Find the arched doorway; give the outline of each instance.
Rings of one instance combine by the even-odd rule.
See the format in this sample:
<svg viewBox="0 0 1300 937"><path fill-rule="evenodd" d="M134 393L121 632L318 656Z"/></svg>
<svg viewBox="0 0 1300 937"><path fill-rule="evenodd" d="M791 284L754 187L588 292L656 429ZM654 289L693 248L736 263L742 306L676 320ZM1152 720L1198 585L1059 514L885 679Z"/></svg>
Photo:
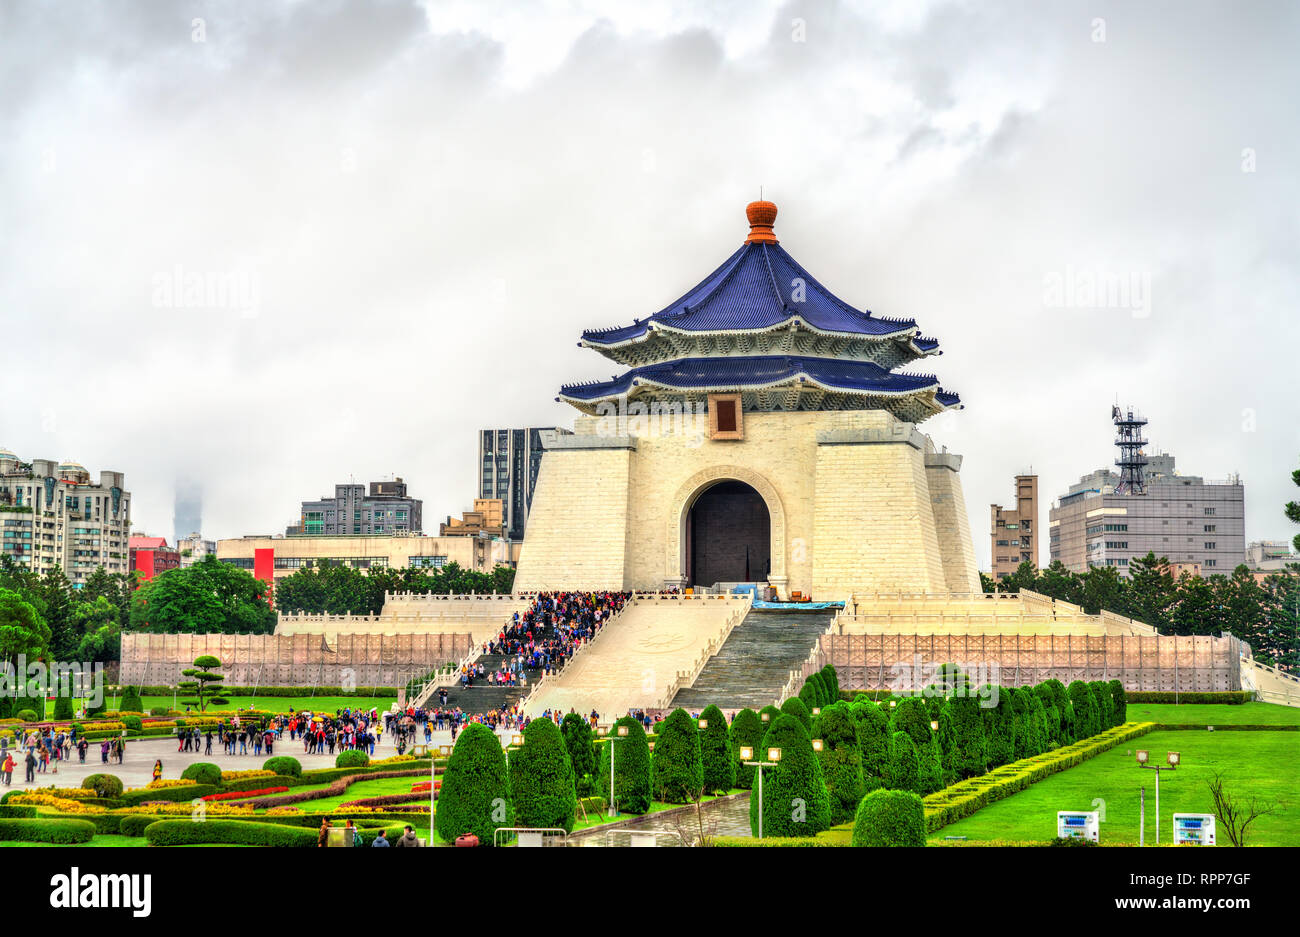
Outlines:
<svg viewBox="0 0 1300 937"><path fill-rule="evenodd" d="M685 569L690 585L708 586L721 582L743 582L766 581L771 571L771 518L763 496L752 486L736 480L722 480L702 491L691 506L685 525L686 553Z"/></svg>

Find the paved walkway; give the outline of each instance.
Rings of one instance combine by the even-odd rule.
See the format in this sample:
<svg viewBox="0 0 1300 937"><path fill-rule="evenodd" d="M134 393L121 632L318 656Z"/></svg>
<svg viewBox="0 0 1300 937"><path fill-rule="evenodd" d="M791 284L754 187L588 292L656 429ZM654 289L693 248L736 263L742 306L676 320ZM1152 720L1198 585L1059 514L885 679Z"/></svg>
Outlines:
<svg viewBox="0 0 1300 937"><path fill-rule="evenodd" d="M126 788L144 787L151 780L155 760L162 759L164 779L176 779L189 764L210 761L229 771L260 769L268 756L264 751L261 756L249 755L226 755L214 744L213 755L190 752L177 752L175 738L128 740L123 763L118 765L112 758L107 766L101 762L98 742L92 743L84 765L79 763L75 751L70 762L58 762L59 770L54 774L54 761L45 773L36 772L34 783L24 783L25 770L22 759L15 754L17 764L11 788L0 787L0 791L49 787L78 787L86 776L96 773L113 774L120 778ZM290 740L286 736L274 746L274 756L286 755L298 759L304 769L334 768L336 755L306 755L300 741ZM376 760L397 755L397 750L386 733L372 757ZM431 746L452 745L450 730L432 732ZM517 734L512 730L498 730L505 745Z"/></svg>

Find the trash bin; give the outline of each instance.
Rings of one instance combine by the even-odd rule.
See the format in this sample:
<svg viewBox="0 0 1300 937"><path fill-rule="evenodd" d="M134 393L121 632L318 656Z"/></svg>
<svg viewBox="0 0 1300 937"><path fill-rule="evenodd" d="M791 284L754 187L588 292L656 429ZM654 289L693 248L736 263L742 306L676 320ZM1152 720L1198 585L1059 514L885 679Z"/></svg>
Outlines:
<svg viewBox="0 0 1300 937"><path fill-rule="evenodd" d="M455 839L455 847L477 847L479 844L479 838L473 834L462 834Z"/></svg>

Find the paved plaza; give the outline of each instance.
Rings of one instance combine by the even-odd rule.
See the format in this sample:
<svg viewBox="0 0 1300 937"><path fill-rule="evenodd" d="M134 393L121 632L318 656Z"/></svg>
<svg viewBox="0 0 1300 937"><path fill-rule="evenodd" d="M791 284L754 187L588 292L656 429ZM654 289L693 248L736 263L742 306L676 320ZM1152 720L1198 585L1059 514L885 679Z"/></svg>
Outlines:
<svg viewBox="0 0 1300 937"><path fill-rule="evenodd" d="M162 759L164 779L176 779L188 765L198 762L213 763L228 771L259 769L270 755L241 755L227 755L214 743L214 753L177 752L175 738L128 740L123 764L101 762L98 741L91 744L85 764L78 763L75 751L71 761L58 763L57 774L52 761L48 771L36 774L33 783L24 782L25 771L22 759L15 753L16 766L12 786L1 791L50 787L78 787L86 776L97 773L108 773L119 777L126 788L143 787L151 781L155 760ZM336 754L306 755L301 742L286 737L274 745L274 756L290 756L299 760L305 770L335 767ZM396 756L397 750L386 733L382 743L376 746L373 760ZM431 746L452 745L450 730L432 732ZM503 743L508 743L517 733L513 730L498 730Z"/></svg>

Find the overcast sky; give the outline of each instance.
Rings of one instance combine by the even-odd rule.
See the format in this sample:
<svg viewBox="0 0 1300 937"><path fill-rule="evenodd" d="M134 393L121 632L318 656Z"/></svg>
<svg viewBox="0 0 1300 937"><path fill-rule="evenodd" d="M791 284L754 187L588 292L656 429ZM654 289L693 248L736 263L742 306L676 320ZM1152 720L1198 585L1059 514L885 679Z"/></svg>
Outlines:
<svg viewBox="0 0 1300 937"><path fill-rule="evenodd" d="M1300 6L1283 3L683 3L300 2L17 2L0 5L0 447L126 473L138 528L171 538L174 488L188 478L203 488L205 536L282 532L304 499L331 493L335 482L402 475L424 503L425 530L471 506L480 427L569 424L575 412L553 400L560 383L609 377L618 367L575 343L582 328L629 323L662 307L723 261L747 234L742 208L762 190L778 204L781 245L844 300L881 315L915 318L946 354L922 363L967 405L922 427L965 459L962 472L977 556L989 564L988 504L1011 499L1013 474L1033 467L1045 502L1115 456L1109 410L1116 398L1146 412L1153 448L1174 452L1184 473L1245 479L1248 540L1290 538L1281 509L1300 458L1297 327ZM1125 285L1096 299L1089 284ZM196 277L210 292L174 290Z"/></svg>

